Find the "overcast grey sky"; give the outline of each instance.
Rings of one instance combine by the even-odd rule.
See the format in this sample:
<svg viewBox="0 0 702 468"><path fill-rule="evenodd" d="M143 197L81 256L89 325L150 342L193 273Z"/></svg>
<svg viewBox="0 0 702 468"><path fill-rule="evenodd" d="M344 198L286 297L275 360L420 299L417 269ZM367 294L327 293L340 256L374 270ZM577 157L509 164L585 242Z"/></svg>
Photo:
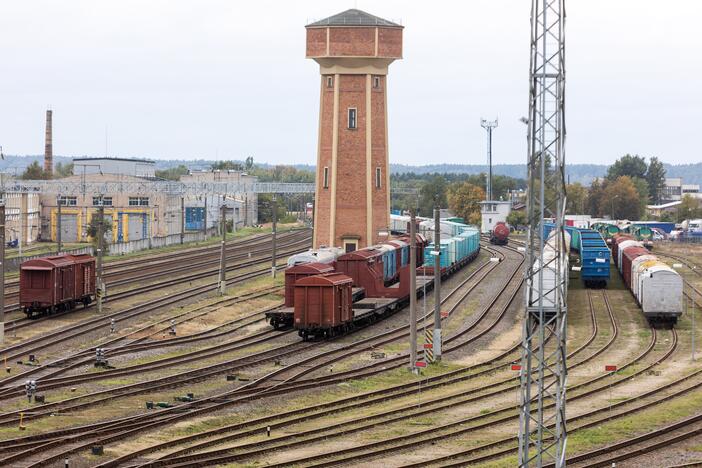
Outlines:
<svg viewBox="0 0 702 468"><path fill-rule="evenodd" d="M391 65L389 81L390 154L392 163L484 163L485 133L478 123L481 116L500 119L494 135L494 162L503 163L525 162L525 127L517 119L527 113L530 0L477 0L424 2L410 0L306 1L162 0L10 0L0 2L0 142L6 154L39 154L43 152L44 112L49 104L54 111L54 153L61 155L104 155L106 127L109 155L163 158L253 158L270 163L314 163L316 156L319 85L317 64L304 58L306 23L355 7L404 24L404 59ZM657 156L670 163L702 161L698 138L702 121L702 62L701 1L571 0L567 2L567 163L606 163L626 152Z"/></svg>

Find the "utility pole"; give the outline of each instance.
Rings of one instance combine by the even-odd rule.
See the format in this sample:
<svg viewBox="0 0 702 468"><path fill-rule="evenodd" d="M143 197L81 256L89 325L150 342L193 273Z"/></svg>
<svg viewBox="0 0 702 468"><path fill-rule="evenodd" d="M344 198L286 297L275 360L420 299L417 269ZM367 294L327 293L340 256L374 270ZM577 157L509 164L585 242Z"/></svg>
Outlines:
<svg viewBox="0 0 702 468"><path fill-rule="evenodd" d="M0 270L0 343L4 343L5 308L5 225L6 221L5 216L5 194L4 190L0 194Z"/></svg>
<svg viewBox="0 0 702 468"><path fill-rule="evenodd" d="M523 468L543 466L552 463L558 468L565 467L567 438L566 421L566 402L567 370L566 361L567 305L566 301L568 274L566 261L568 253L563 231L565 204L565 35L565 0L532 0L531 17L528 137L528 180L527 223L529 227L526 250L525 275L525 312L521 350L520 420L519 431L519 466ZM547 240L542 236L545 216L555 216L555 226L549 244L554 252L545 252ZM554 171L546 171L549 160ZM553 195L546 196L546 185Z"/></svg>
<svg viewBox="0 0 702 468"><path fill-rule="evenodd" d="M410 368L413 372L417 373L416 361L417 363L417 310L416 263L416 253L415 214L414 210L410 210L410 217L410 300Z"/></svg>
<svg viewBox="0 0 702 468"><path fill-rule="evenodd" d="M488 171L486 179L486 200L493 200L492 193L492 132L494 127L495 129L498 125L498 120L496 119L493 121L488 121L485 119L481 119L481 127L485 128L487 132L487 151Z"/></svg>
<svg viewBox="0 0 702 468"><path fill-rule="evenodd" d="M61 196L60 193L57 197L57 226L56 230L57 244L57 253L61 254L60 253L62 249L61 222Z"/></svg>
<svg viewBox="0 0 702 468"><path fill-rule="evenodd" d="M99 195L98 222L98 234L97 261L97 293L96 291L97 300L98 314L102 314L103 308L103 297L105 294L105 286L103 282L103 261L104 239L104 213L103 196Z"/></svg>
<svg viewBox="0 0 702 468"><path fill-rule="evenodd" d="M440 241L441 237L440 220L440 207L437 205L434 212L435 224L434 255L434 292L435 302L434 319L433 342L433 351L434 361L440 361L442 352L442 339L441 316L441 260Z"/></svg>
<svg viewBox="0 0 702 468"><path fill-rule="evenodd" d="M276 257L277 239L277 199L274 193L272 200L272 257L272 261L271 274L274 279L276 276L276 265L277 261Z"/></svg>
<svg viewBox="0 0 702 468"><path fill-rule="evenodd" d="M204 198L204 205L203 224L203 229L205 237L206 240L207 236L207 195L205 195Z"/></svg>
<svg viewBox="0 0 702 468"><path fill-rule="evenodd" d="M185 219L185 214L184 197L181 197L181 221L180 240L180 244L184 244Z"/></svg>
<svg viewBox="0 0 702 468"><path fill-rule="evenodd" d="M225 276L226 270L226 203L223 202L221 209L221 230L222 238L221 242L220 259L219 287L220 295L226 295L226 280Z"/></svg>

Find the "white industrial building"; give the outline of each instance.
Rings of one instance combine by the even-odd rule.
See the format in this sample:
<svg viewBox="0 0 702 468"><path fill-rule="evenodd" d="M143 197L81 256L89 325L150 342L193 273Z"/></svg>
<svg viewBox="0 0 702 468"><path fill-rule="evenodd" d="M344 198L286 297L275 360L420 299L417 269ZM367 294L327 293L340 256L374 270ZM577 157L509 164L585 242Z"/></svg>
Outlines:
<svg viewBox="0 0 702 468"><path fill-rule="evenodd" d="M512 203L511 201L484 201L479 203L481 207L481 215L482 219L481 226L481 232L486 233L490 232L498 222L505 222L511 211Z"/></svg>
<svg viewBox="0 0 702 468"><path fill-rule="evenodd" d="M74 175L109 174L116 174L147 178L155 177L155 164L154 160L123 158L93 157L84 157L80 158L73 158L73 171Z"/></svg>

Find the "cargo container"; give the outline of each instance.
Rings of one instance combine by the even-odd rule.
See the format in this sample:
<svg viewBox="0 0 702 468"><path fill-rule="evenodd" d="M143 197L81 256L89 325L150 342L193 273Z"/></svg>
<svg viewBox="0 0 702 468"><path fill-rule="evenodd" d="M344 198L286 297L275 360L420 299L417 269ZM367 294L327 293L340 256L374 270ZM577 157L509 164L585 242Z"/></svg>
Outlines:
<svg viewBox="0 0 702 468"><path fill-rule="evenodd" d="M682 314L683 302L683 281L679 274L667 265L658 262L645 270L639 277L639 295L638 299L645 317L650 319L676 322L678 317Z"/></svg>
<svg viewBox="0 0 702 468"><path fill-rule="evenodd" d="M334 268L333 265L325 263L307 263L290 266L285 271L285 307L293 307L294 303L294 287L297 281L303 278L316 275L320 275L334 272Z"/></svg>
<svg viewBox="0 0 702 468"><path fill-rule="evenodd" d="M346 328L353 318L352 301L352 279L344 274L334 273L316 276L312 276L298 280L295 285L294 327L299 329L304 341L311 335L332 336L346 332Z"/></svg>
<svg viewBox="0 0 702 468"><path fill-rule="evenodd" d="M86 307L93 301L95 293L95 258L86 254L80 255L63 255L39 258L22 262L20 269L20 307L28 317L41 314L46 314L73 309L78 303L82 303Z"/></svg>

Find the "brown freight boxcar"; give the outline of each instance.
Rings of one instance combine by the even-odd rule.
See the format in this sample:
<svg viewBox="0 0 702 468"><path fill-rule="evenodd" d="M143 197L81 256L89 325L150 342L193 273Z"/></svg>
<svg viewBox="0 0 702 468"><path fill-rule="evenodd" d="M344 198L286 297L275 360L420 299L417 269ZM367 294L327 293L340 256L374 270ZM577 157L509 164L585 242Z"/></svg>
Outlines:
<svg viewBox="0 0 702 468"><path fill-rule="evenodd" d="M80 255L63 255L40 258L23 262L20 269L20 306L27 316L31 317L35 314L43 314L71 310L80 302L85 306L91 303L95 294L95 258L86 254Z"/></svg>
<svg viewBox="0 0 702 468"><path fill-rule="evenodd" d="M334 265L315 262L313 263L309 263L290 266L285 270L285 307L294 307L294 287L297 281L303 278L315 275L325 274L334 272Z"/></svg>
<svg viewBox="0 0 702 468"><path fill-rule="evenodd" d="M345 275L337 273L301 278L295 284L294 317L294 326L305 341L309 336L324 337L345 333L352 322L353 317L352 300L352 279Z"/></svg>

